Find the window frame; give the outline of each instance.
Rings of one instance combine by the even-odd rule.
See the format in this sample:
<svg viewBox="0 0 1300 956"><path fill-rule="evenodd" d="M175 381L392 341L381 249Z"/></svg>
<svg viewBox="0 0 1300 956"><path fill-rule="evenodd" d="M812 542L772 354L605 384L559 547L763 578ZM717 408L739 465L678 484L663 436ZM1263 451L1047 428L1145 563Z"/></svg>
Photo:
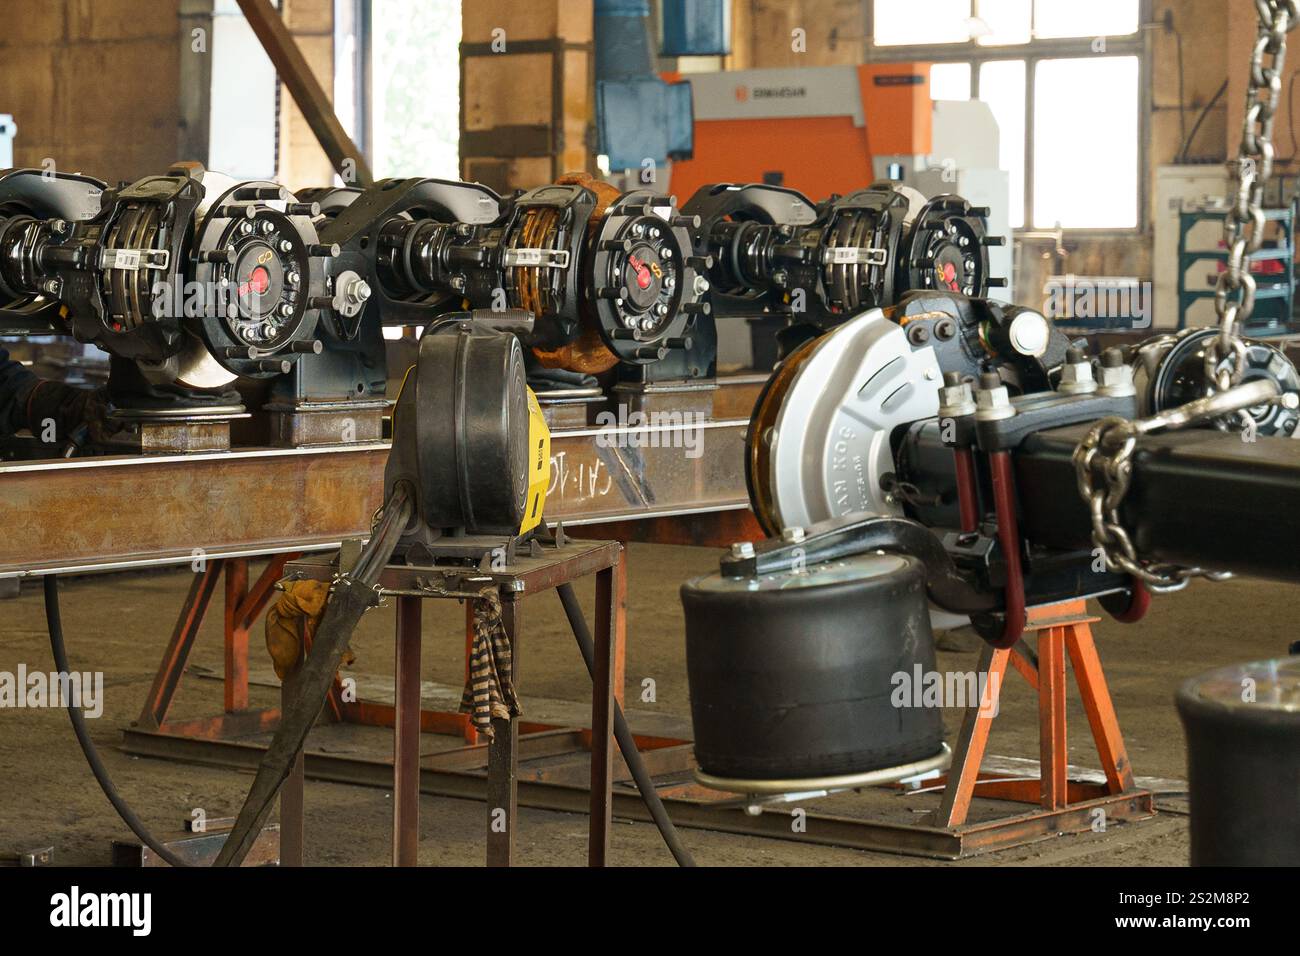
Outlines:
<svg viewBox="0 0 1300 956"><path fill-rule="evenodd" d="M1124 56L1137 58L1138 64L1137 192L1136 226L1131 227L1066 227L1064 235L1087 238L1130 237L1147 232L1150 226L1149 197L1149 179L1152 71L1148 35L1153 0L1138 0L1138 27L1135 33L1124 36L1107 36L1105 53L1094 52L1092 46L1097 37L1031 39L1027 44L981 45L975 38L963 43L877 46L874 39L875 3L870 1L863 4L864 28L863 52L866 63L913 62L936 63L957 62L970 63L972 99L978 99L980 88L980 66L988 61L1023 60L1026 66L1025 134L1024 153L1024 225L1011 231L1016 235L1043 232L1034 226L1034 150L1037 66L1043 60ZM976 0L971 0L972 16L976 8Z"/></svg>

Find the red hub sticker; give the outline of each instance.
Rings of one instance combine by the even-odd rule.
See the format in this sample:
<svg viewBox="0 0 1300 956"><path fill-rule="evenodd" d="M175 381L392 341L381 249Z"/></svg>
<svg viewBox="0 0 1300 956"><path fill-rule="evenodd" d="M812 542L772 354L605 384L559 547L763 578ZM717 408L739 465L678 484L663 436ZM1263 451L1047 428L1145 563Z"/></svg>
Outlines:
<svg viewBox="0 0 1300 956"><path fill-rule="evenodd" d="M635 271L637 284L640 289L647 289L650 285L652 280L650 271L641 259L634 255L629 255L629 263Z"/></svg>
<svg viewBox="0 0 1300 956"><path fill-rule="evenodd" d="M265 294L269 286L269 274L263 266L256 266L250 275L248 280L239 286L238 294L242 297L252 292L260 295Z"/></svg>

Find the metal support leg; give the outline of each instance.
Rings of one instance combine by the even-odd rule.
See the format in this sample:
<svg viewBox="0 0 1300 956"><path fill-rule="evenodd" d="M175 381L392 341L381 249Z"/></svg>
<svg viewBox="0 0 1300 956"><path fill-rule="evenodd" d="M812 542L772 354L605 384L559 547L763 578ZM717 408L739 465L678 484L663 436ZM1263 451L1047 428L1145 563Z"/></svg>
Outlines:
<svg viewBox="0 0 1300 956"><path fill-rule="evenodd" d="M614 696L620 707L626 709L624 700L626 680L626 631L627 544L621 543L618 558L616 573L614 577L615 587L614 593L616 613L616 621L614 629L613 664L613 674Z"/></svg>
<svg viewBox="0 0 1300 956"><path fill-rule="evenodd" d="M465 639L464 662L464 680L467 684L470 679L471 662L474 642L473 601L465 601ZM478 733L469 715L461 715L461 730L463 739L468 746L474 746L478 744Z"/></svg>
<svg viewBox="0 0 1300 956"><path fill-rule="evenodd" d="M1064 637L1065 627L1052 627L1040 632L1037 650L1038 654L1040 771L1040 804L1047 809L1060 809L1068 803L1067 789L1068 753L1066 715L1066 679Z"/></svg>
<svg viewBox="0 0 1300 956"><path fill-rule="evenodd" d="M203 571L196 574L189 593L168 644L137 723L144 729L156 729L164 723L218 582L224 562L219 559L207 563Z"/></svg>
<svg viewBox="0 0 1300 956"><path fill-rule="evenodd" d="M1067 627L1065 641L1090 726L1107 779L1107 787L1110 793L1119 793L1135 789L1133 774L1115 711L1089 625L1079 624Z"/></svg>
<svg viewBox="0 0 1300 956"><path fill-rule="evenodd" d="M951 769L948 775L940 806L936 814L936 825L942 827L956 827L965 824L991 728L996 699L1000 693L1011 653L1009 649L998 649L986 645L981 656L978 673L989 676L979 704L967 708L957 740Z"/></svg>
<svg viewBox="0 0 1300 956"><path fill-rule="evenodd" d="M589 866L604 867L607 861L612 821L613 719L615 694L614 679L617 668L615 656L617 650L615 637L623 614L618 600L624 588L621 562L617 562L614 567L598 572L596 578L596 624L593 637L595 646L593 684L589 850Z"/></svg>
<svg viewBox="0 0 1300 956"><path fill-rule="evenodd" d="M227 712L242 711L249 707L248 658L249 630L241 612L248 588L248 559L228 559L225 563L225 609L224 618L225 634L224 707Z"/></svg>
<svg viewBox="0 0 1300 956"><path fill-rule="evenodd" d="M417 862L419 832L420 684L421 598L399 595L396 610L395 713L394 744L393 831L393 862L395 866L415 866Z"/></svg>
<svg viewBox="0 0 1300 956"><path fill-rule="evenodd" d="M487 777L487 817L486 862L488 866L510 867L513 861L517 807L518 741L517 729L518 718L513 716L508 719L494 718L492 722L494 736L489 746ZM519 661L520 603L516 592L507 592L502 598L502 618L511 649L512 664L510 677L518 688Z"/></svg>
<svg viewBox="0 0 1300 956"><path fill-rule="evenodd" d="M280 791L280 867L302 867L304 863L305 831L305 751L300 751ZM287 708L294 695L296 686L295 673L283 680L281 691L282 708Z"/></svg>

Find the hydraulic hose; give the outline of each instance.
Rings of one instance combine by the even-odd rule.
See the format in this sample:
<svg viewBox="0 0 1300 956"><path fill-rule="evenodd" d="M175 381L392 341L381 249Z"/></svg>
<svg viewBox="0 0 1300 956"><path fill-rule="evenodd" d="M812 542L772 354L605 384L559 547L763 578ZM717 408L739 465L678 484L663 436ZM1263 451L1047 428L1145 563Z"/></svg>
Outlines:
<svg viewBox="0 0 1300 956"><path fill-rule="evenodd" d="M654 786L653 781L641 757L620 705L615 700L614 719L615 738L645 804L666 845L679 865L683 867L696 867L694 859L682 842ZM556 588L589 674L595 679L595 645L579 601L570 583L563 583Z"/></svg>
<svg viewBox="0 0 1300 956"><path fill-rule="evenodd" d="M404 486L398 486L350 575L342 575L336 582L310 651L297 677L298 692L282 714L280 725L259 766L251 789L213 866L238 866L250 851L297 756L324 705L329 690L351 636L365 611L376 604L375 586L415 508ZM615 702L614 725L616 741L653 820L678 865L687 867L696 865L673 825L639 753L621 707ZM154 836L117 791L90 736L81 709L69 703L68 710L75 735L96 780L116 812L138 838L169 865L180 867L191 865ZM44 576L45 613L55 665L59 672L70 673L61 623L57 575ZM576 594L567 582L557 590L590 676L595 674L595 645Z"/></svg>
<svg viewBox="0 0 1300 956"><path fill-rule="evenodd" d="M67 709L77 741L94 776L108 800L124 822L147 847L172 866L185 866L189 865L153 835L119 794L89 734L81 707L69 703ZM56 574L48 574L43 579L45 611L48 631L56 669L61 674L71 674L67 657L61 622L58 582Z"/></svg>
<svg viewBox="0 0 1300 956"><path fill-rule="evenodd" d="M295 697L282 713L280 725L263 759L234 825L213 866L239 866L255 842L279 791L322 708L348 643L363 613L378 602L374 586L415 510L406 486L398 484L385 506L372 536L362 550L353 571L337 578L311 649L299 672ZM91 739L81 709L69 703L68 710L76 738L99 785L117 813L142 842L173 867L191 866L152 834L117 791ZM47 625L56 666L60 673L70 673L61 624L57 576L45 575L44 591Z"/></svg>

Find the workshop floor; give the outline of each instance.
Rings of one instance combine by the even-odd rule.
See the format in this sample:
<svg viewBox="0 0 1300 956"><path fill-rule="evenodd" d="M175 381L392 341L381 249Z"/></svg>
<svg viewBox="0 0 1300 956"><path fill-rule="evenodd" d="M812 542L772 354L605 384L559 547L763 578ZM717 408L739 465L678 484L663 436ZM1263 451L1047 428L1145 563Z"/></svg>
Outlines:
<svg viewBox="0 0 1300 956"><path fill-rule="evenodd" d="M64 583L63 616L72 668L104 671L104 712L91 731L120 790L151 827L174 832L196 807L213 817L234 814L252 778L246 774L124 755L118 748L122 729L136 717L192 576L188 569L88 577ZM1296 634L1293 609L1300 592L1276 585L1235 580L1221 585L1199 583L1180 594L1157 598L1148 621L1135 626L1097 624L1099 645L1135 771L1144 777L1185 778L1184 740L1172 701L1181 680L1219 665L1283 655ZM0 853L53 843L60 864L106 864L111 840L129 835L99 791L75 743L64 711L5 708L0 719ZM1187 857L1186 818L1171 811L1143 824L1113 827L1106 833L1053 839L1025 848L954 864L693 830L682 834L701 865L1182 865ZM689 716L678 586L684 578L716 567L713 550L633 545L629 568L627 698L634 728L682 722ZM324 865L387 863L390 843L391 795L382 789L307 781L307 862ZM521 688L527 715L530 700L584 701L590 686L555 597L543 594L523 604ZM480 803L426 796L422 798L422 865L478 864L482 861L483 807ZM39 586L27 585L19 598L0 601L0 672L52 670ZM523 808L519 830L518 858L523 865L579 865L585 861L585 816ZM172 717L201 716L221 710L220 612L216 608L206 623ZM426 602L424 679L454 686L463 671L463 611L452 602ZM1019 676L1009 676L990 744L992 754L1037 757L1035 700ZM358 691L392 687L392 609L368 613L353 643ZM618 865L664 865L672 862L652 825L627 823L615 827L612 860ZM1081 707L1071 697L1071 763L1097 766ZM940 652L940 670L974 669L977 652ZM279 691L255 682L253 705L276 704ZM259 624L254 633L254 677L266 669ZM655 702L641 700L645 680L654 681ZM950 736L959 718L945 715ZM590 584L578 590L590 602Z"/></svg>

